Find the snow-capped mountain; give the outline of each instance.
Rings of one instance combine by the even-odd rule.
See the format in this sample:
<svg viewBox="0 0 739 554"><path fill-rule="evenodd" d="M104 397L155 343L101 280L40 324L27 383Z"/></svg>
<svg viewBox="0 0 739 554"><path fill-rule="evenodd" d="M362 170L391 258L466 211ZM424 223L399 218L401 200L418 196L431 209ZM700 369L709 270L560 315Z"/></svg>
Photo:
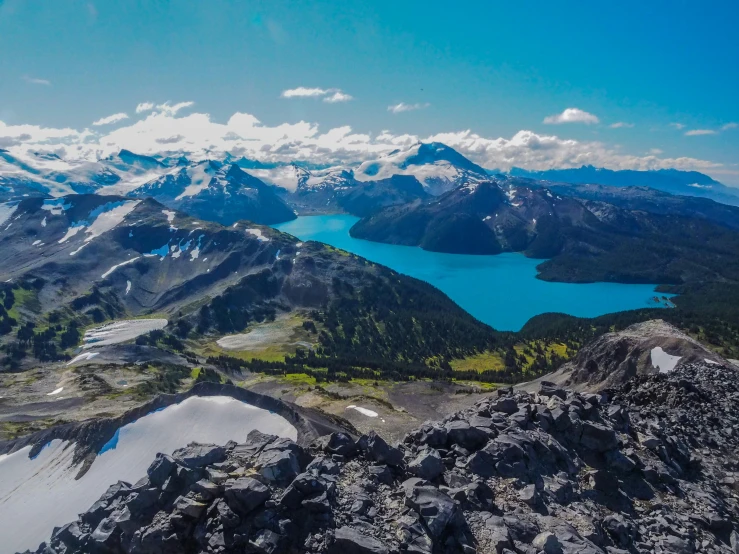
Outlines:
<svg viewBox="0 0 739 554"><path fill-rule="evenodd" d="M430 194L437 195L447 192L464 184L484 181L489 178L487 172L481 167L475 164L455 150L441 143L419 143L406 150L397 150L375 160L367 161L361 164L355 172L355 178L360 181L376 180L385 179L395 175L411 175L417 178Z"/></svg>
<svg viewBox="0 0 739 554"><path fill-rule="evenodd" d="M222 192L229 192L226 176L231 166L239 168L237 189L242 188L241 201L265 188L272 194L264 193L258 203L271 206L263 221L274 221L278 214L284 220L293 218L292 210L299 213L353 212L348 207L363 206L359 213L366 215L365 202L348 201L346 197L371 198L370 206L386 206L420 198L417 189L405 186L410 182L392 178L406 177L419 181L424 195L438 196L461 186L471 186L489 180L497 171L482 168L452 148L441 143L419 143L407 149L394 151L373 160L329 167L317 165L304 160L299 162L266 162L222 153L209 160L191 161L185 152L171 152L150 156L124 150L97 161L66 159L49 152L24 152L16 148L0 151L0 201L18 200L26 196L59 196L74 193L94 193L106 195L147 194L180 208L202 202L207 198L217 202ZM701 173L672 170L656 171L617 171L588 167L540 172L531 172L513 168L508 177L544 179L554 186L558 182L601 183L617 189L637 184L682 195L707 197L725 204L739 204L739 193ZM225 216L230 207L217 215L230 220L237 215ZM275 198L290 207L275 204ZM208 188L213 177L215 188Z"/></svg>
<svg viewBox="0 0 739 554"><path fill-rule="evenodd" d="M156 177L169 169L168 165L151 157L143 156L124 150L107 158L97 161L64 159L56 154L47 152L31 152L19 153L0 149L0 193L5 200L27 196L59 196L76 193L118 194L127 192Z"/></svg>
<svg viewBox="0 0 739 554"><path fill-rule="evenodd" d="M138 187L128 194L134 197L152 197L169 207L180 210L194 216L228 225L243 218L262 224L270 224L287 221L296 218L295 214L275 193L273 189L257 178L245 172L237 164L227 164L214 160L206 160L171 169L159 177Z"/></svg>
<svg viewBox="0 0 739 554"><path fill-rule="evenodd" d="M248 173L257 177L264 182L286 190L290 192L297 192L309 190L332 189L354 186L355 182L353 170L342 167L334 167L322 169L309 169L297 164L285 164L272 167L246 167L245 169ZM238 165L244 169L243 164Z"/></svg>
<svg viewBox="0 0 739 554"><path fill-rule="evenodd" d="M106 185L112 185L121 180L120 176L103 163L86 161L77 163L65 161L55 154L38 152L30 153L22 158L12 154L6 150L0 150L0 185L7 189L8 193L15 192L10 190L17 186L20 197L25 194L32 195L44 193L55 195L74 193L88 193L93 192Z"/></svg>

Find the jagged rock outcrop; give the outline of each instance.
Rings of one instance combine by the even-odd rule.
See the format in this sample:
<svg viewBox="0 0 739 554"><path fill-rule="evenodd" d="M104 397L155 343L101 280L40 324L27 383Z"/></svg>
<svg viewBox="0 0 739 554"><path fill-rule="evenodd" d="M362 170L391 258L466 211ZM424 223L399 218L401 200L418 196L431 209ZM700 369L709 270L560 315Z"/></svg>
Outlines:
<svg viewBox="0 0 739 554"><path fill-rule="evenodd" d="M589 390L597 390L622 384L637 375L668 372L677 367L693 363L713 363L726 365L728 362L677 328L662 320L652 320L632 325L621 331L604 334L582 348L574 358L565 364L551 377L545 377L569 387L583 387Z"/></svg>
<svg viewBox="0 0 739 554"><path fill-rule="evenodd" d="M736 552L739 537L739 466L735 454L739 438L739 368L697 362L684 365L667 374L637 376L624 385L595 394L573 392L545 382L535 394L503 388L468 409L411 431L400 445L390 446L374 431L356 441L341 432L322 437L307 447L254 431L243 444L191 445L168 456L160 455L137 484L117 483L78 520L56 530L48 545L40 546L38 553L110 552L145 553L195 552L272 554L285 552L344 553L578 553L582 554Z"/></svg>

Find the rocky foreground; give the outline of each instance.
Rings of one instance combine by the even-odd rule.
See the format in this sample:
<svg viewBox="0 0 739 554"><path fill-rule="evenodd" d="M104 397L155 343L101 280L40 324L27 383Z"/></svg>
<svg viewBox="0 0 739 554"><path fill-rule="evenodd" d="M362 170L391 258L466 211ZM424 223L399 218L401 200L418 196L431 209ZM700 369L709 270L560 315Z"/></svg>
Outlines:
<svg viewBox="0 0 739 554"><path fill-rule="evenodd" d="M55 531L48 545L40 545L38 553L285 553L506 553L739 552L739 460L735 454L739 440L739 369L711 364L687 364L666 375L639 376L599 395L571 392L545 382L536 394L503 389L466 410L417 429L395 448L372 432L356 441L341 432L322 437L306 449L290 441L252 431L244 444L190 445L169 456L159 455L139 483L116 483L78 520Z"/></svg>

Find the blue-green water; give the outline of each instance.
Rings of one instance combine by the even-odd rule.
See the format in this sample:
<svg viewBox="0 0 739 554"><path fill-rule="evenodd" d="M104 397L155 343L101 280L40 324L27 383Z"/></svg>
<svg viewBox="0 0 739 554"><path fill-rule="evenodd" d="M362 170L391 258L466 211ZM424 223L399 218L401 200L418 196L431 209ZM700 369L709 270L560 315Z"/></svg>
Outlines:
<svg viewBox="0 0 739 554"><path fill-rule="evenodd" d="M543 261L530 259L520 254L508 253L492 256L464 255L429 252L416 247L391 245L356 239L349 236L349 229L359 219L345 215L328 215L324 216L305 216L274 227L302 239L319 241L348 251L407 275L423 280L437 287L473 316L499 330L517 331L533 316L549 312L559 312L581 317L594 317L608 313L646 307L657 307L665 305L655 301L655 285L641 285L610 283L575 284L547 282L537 279L536 266Z"/></svg>

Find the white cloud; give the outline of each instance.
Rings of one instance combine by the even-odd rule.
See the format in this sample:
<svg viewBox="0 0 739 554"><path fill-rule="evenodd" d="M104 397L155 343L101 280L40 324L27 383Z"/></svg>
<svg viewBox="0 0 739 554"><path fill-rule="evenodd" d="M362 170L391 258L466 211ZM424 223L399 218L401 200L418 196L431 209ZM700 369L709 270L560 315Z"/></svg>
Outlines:
<svg viewBox="0 0 739 554"><path fill-rule="evenodd" d="M350 95L345 93L340 89L333 88L325 89L319 88L297 87L298 88L284 90L281 94L281 98L318 98L322 97L324 102L331 103L347 102L354 98Z"/></svg>
<svg viewBox="0 0 739 554"><path fill-rule="evenodd" d="M599 118L593 114L587 112L576 108L567 108L562 113L553 115L547 117L542 121L546 124L580 123L589 124L595 124L599 123Z"/></svg>
<svg viewBox="0 0 739 554"><path fill-rule="evenodd" d="M300 87L296 87L298 88L285 90L281 93L281 97L286 98L309 97L320 97L330 93L329 89L314 88Z"/></svg>
<svg viewBox="0 0 739 554"><path fill-rule="evenodd" d="M92 123L92 125L97 126L106 125L116 123L129 118L129 116L125 113L121 112L99 119Z"/></svg>
<svg viewBox="0 0 739 554"><path fill-rule="evenodd" d="M153 110L155 106L154 103L150 102L141 102L143 103L139 103L136 107L136 113L142 113L147 112Z"/></svg>
<svg viewBox="0 0 739 554"><path fill-rule="evenodd" d="M24 75L23 80L27 82L27 83L39 85L50 86L51 82L48 80L40 78L32 77L28 75Z"/></svg>
<svg viewBox="0 0 739 554"><path fill-rule="evenodd" d="M609 127L614 129L619 128L633 128L635 125L633 123L621 122L617 122L610 125L609 126Z"/></svg>
<svg viewBox="0 0 739 554"><path fill-rule="evenodd" d="M328 96L324 97L322 101L329 103L333 103L346 102L351 100L354 98L350 95L343 92L339 90Z"/></svg>
<svg viewBox="0 0 739 554"><path fill-rule="evenodd" d="M421 103L407 104L403 102L394 105L388 106L387 110L395 114L404 112L417 110L424 109L431 105L428 103Z"/></svg>
<svg viewBox="0 0 739 554"><path fill-rule="evenodd" d="M678 130L683 130L681 129L685 128L685 125L681 123L673 122L674 123L670 123L669 125Z"/></svg>
<svg viewBox="0 0 739 554"><path fill-rule="evenodd" d="M730 122L723 125L721 128L722 131L725 131L738 128L739 127L739 123L734 122Z"/></svg>
<svg viewBox="0 0 739 554"><path fill-rule="evenodd" d="M162 104L168 108L155 107L142 119L129 121L112 129L86 130L48 128L31 125L6 125L0 121L0 142L16 155L40 151L54 152L64 158L93 160L103 158L124 148L143 154L175 155L184 152L194 159L222 156L227 153L268 162L308 161L330 165L348 165L375 158L399 148L407 148L419 142L441 141L484 167L505 170L514 166L538 170L586 165L616 169L653 169L672 168L731 174L732 169L710 161L693 158L662 158L656 149L647 155L629 155L619 148L597 141L579 141L550 134L539 134L529 130L522 130L509 137L486 137L469 130L456 131L425 136L384 131L375 135L357 132L347 125L322 130L316 123L301 121L270 126L262 123L252 114L237 112L224 122L214 121L209 114L196 112L181 115L181 105L193 105L188 102L173 105Z"/></svg>
<svg viewBox="0 0 739 554"><path fill-rule="evenodd" d="M693 130L690 130L684 133L686 137L687 136L694 136L713 135L718 133L714 130L708 129L697 129Z"/></svg>
<svg viewBox="0 0 739 554"><path fill-rule="evenodd" d="M175 116L180 110L190 107L194 105L194 101L185 101L172 105L168 102L163 103L156 106L155 109L167 114Z"/></svg>
<svg viewBox="0 0 739 554"><path fill-rule="evenodd" d="M649 150L649 153L653 155L658 155L663 154L663 150L662 150L658 148L653 148Z"/></svg>

